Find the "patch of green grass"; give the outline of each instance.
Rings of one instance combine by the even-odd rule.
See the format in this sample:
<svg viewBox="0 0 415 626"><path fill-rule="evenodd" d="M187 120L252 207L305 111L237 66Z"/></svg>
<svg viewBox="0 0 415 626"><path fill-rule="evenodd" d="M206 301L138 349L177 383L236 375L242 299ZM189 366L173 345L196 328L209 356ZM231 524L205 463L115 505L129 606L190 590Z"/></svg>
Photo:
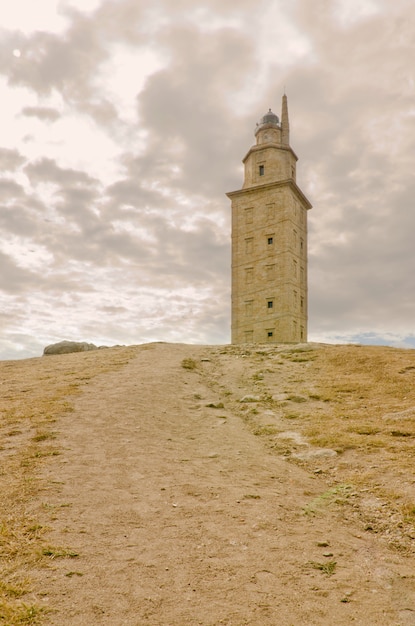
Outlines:
<svg viewBox="0 0 415 626"><path fill-rule="evenodd" d="M34 626L40 623L41 616L45 612L45 608L34 605L18 604L20 605L11 605L4 601L0 600L0 623L6 626L23 625Z"/></svg>
<svg viewBox="0 0 415 626"><path fill-rule="evenodd" d="M53 456L58 456L62 453L58 450L54 449L50 450L45 450L39 451L41 450L36 451L33 456L36 458L39 458Z"/></svg>
<svg viewBox="0 0 415 626"><path fill-rule="evenodd" d="M337 563L334 561L330 561L323 563L315 562L310 560L309 564L312 568L321 571L328 576L332 576L335 572Z"/></svg>
<svg viewBox="0 0 415 626"><path fill-rule="evenodd" d="M48 547L43 548L41 554L48 557L52 559L59 558L75 558L79 556L79 553L64 548L60 548L48 546Z"/></svg>
<svg viewBox="0 0 415 626"><path fill-rule="evenodd" d="M29 590L29 586L27 581L16 581L8 583L4 581L0 581L0 594L8 597L19 598L27 594Z"/></svg>
<svg viewBox="0 0 415 626"><path fill-rule="evenodd" d="M46 431L41 431L31 439L35 442L40 442L56 438L56 433Z"/></svg>
<svg viewBox="0 0 415 626"><path fill-rule="evenodd" d="M326 491L312 500L303 510L306 515L315 515L323 510L324 508L333 504L344 504L354 491L353 487L348 484L340 484Z"/></svg>

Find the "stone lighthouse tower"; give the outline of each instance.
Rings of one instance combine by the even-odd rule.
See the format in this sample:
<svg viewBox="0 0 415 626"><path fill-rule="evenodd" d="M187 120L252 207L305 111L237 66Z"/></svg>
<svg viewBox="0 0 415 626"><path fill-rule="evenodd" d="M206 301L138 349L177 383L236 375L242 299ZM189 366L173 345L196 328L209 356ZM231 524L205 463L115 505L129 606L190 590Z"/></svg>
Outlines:
<svg viewBox="0 0 415 626"><path fill-rule="evenodd" d="M296 183L296 167L297 157L289 143L289 126L287 97L283 95L281 120L270 110L262 118L255 130L256 145L252 146L243 160L245 170L243 188L226 194L232 201L232 343L307 342L307 212L312 206Z"/></svg>

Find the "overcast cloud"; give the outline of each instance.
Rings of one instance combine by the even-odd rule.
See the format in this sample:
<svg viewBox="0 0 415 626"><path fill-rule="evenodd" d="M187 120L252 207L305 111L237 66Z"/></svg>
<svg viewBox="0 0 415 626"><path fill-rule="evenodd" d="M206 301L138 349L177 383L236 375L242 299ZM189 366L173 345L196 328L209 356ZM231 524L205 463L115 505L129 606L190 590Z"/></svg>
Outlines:
<svg viewBox="0 0 415 626"><path fill-rule="evenodd" d="M0 143L0 329L0 359L41 355L44 345L67 338L102 344L133 344L156 340L213 344L230 342L230 204L224 193L242 187L242 159L254 141L254 125L270 107L279 115L284 89L288 97L292 145L299 158L298 183L315 207L309 212L309 340L329 342L361 341L415 347L415 165L415 7L412 0L241 0L237 2L181 0L42 0L41 7L29 0L0 3L0 93L2 108Z"/></svg>

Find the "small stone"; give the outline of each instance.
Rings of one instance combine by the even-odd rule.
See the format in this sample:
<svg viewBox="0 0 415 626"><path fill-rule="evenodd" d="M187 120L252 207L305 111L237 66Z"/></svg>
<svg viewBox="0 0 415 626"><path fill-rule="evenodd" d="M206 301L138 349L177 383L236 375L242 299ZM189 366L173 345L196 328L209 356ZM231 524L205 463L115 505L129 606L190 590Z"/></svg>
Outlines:
<svg viewBox="0 0 415 626"><path fill-rule="evenodd" d="M259 402L260 400L261 399L257 396L249 395L244 395L240 400L240 402Z"/></svg>

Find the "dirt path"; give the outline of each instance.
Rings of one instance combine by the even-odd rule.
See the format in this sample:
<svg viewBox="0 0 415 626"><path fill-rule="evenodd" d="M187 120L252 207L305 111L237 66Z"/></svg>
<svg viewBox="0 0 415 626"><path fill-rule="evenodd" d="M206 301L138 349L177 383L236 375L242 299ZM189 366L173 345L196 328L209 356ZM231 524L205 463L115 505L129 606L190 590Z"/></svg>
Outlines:
<svg viewBox="0 0 415 626"><path fill-rule="evenodd" d="M44 623L57 626L171 626L314 625L347 624L407 626L415 623L415 594L408 582L412 570L402 560L366 534L340 510L330 508L321 516L305 515L304 508L329 488L322 479L271 453L233 411L206 406L220 404L213 382L231 375L222 369L212 348L155 343L140 351L123 369L94 377L75 401L75 411L62 416L56 427L61 455L53 458L42 470L46 487L41 497L45 520L51 529L46 538L51 546L67 548L69 557L52 559L48 570L39 570L38 589L45 590L44 605L52 608ZM183 358L194 358L199 364L197 371L181 367ZM238 388L237 371L231 383Z"/></svg>

